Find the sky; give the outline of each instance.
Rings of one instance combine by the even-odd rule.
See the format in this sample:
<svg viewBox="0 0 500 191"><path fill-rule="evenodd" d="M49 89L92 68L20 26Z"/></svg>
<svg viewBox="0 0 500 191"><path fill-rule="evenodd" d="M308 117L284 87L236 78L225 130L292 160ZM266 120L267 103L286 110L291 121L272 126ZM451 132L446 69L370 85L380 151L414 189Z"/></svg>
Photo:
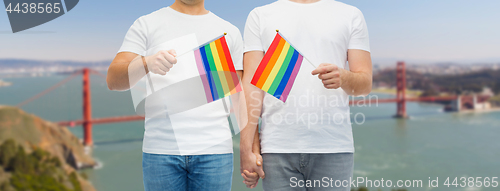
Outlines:
<svg viewBox="0 0 500 191"><path fill-rule="evenodd" d="M338 1L358 7L363 13L367 22L370 34L371 52L375 64L391 63L400 60L419 63L456 62L470 64L485 62L500 63L500 10L500 0L426 0L413 1L389 0L340 0ZM0 59L8 58L46 60L95 61L112 60L116 54L128 29L137 18L172 4L175 0L82 0L74 9L58 18L42 25L25 31L12 34L6 11L0 11ZM253 8L274 2L276 0L206 0L206 8L239 28L242 33L247 16Z"/></svg>

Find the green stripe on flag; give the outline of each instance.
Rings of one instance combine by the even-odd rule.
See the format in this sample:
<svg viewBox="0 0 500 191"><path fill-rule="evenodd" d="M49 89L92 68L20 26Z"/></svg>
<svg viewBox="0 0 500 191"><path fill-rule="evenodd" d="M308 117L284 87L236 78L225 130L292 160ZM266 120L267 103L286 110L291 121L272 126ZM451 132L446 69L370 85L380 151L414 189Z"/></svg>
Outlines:
<svg viewBox="0 0 500 191"><path fill-rule="evenodd" d="M212 74L216 87L219 97L219 98L223 98L225 96L224 93L219 75L219 74L215 65L215 60L214 62L213 54L211 50L210 44L207 44L205 47L207 58L210 66L210 70Z"/></svg>
<svg viewBox="0 0 500 191"><path fill-rule="evenodd" d="M275 92L279 86L280 82L281 82L284 75L287 69L293 55L295 50L291 45L287 53L287 55L277 75L268 91L271 95L274 95Z"/></svg>

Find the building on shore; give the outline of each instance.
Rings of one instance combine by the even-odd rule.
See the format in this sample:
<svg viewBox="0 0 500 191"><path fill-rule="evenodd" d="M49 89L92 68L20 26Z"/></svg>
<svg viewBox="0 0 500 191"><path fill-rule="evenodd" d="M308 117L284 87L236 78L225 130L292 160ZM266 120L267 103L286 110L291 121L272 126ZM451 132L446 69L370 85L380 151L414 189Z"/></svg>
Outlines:
<svg viewBox="0 0 500 191"><path fill-rule="evenodd" d="M458 96L457 100L452 101L451 104L446 107L447 112L448 111L459 111L457 112L466 111L484 111L492 109L492 105L488 100L494 96L494 94L490 88L485 87L481 93L474 94L470 94L462 95Z"/></svg>

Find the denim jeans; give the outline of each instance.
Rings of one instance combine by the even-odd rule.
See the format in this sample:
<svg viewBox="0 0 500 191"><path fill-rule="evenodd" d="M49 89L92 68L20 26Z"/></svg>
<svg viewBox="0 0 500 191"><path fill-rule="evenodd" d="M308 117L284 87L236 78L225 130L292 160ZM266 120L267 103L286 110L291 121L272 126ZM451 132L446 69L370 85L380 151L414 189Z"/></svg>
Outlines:
<svg viewBox="0 0 500 191"><path fill-rule="evenodd" d="M262 153L263 161L263 169L266 175L265 179L263 179L263 187L265 191L346 191L350 191L350 179L353 175L353 153L310 154L304 153L303 154L287 153Z"/></svg>
<svg viewBox="0 0 500 191"><path fill-rule="evenodd" d="M164 155L143 153L143 179L145 191L223 191L227 191L231 190L232 177L233 171L233 154L195 155L184 156L178 155Z"/></svg>

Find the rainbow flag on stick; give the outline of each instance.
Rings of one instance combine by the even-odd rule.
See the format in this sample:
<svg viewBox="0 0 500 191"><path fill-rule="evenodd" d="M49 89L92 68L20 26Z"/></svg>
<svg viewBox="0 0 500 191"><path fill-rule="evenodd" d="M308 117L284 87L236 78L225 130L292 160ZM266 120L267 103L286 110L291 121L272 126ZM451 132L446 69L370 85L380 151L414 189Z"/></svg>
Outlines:
<svg viewBox="0 0 500 191"><path fill-rule="evenodd" d="M281 33L277 32L276 36L256 71L251 82L255 86L270 94L284 102L285 102L290 92L301 65L304 58L293 46L282 37Z"/></svg>
<svg viewBox="0 0 500 191"><path fill-rule="evenodd" d="M229 49L224 35L216 38L216 39L197 48L194 51L197 67L201 77L205 91L207 102L208 103L212 102L225 97L242 91L238 76L236 73Z"/></svg>

